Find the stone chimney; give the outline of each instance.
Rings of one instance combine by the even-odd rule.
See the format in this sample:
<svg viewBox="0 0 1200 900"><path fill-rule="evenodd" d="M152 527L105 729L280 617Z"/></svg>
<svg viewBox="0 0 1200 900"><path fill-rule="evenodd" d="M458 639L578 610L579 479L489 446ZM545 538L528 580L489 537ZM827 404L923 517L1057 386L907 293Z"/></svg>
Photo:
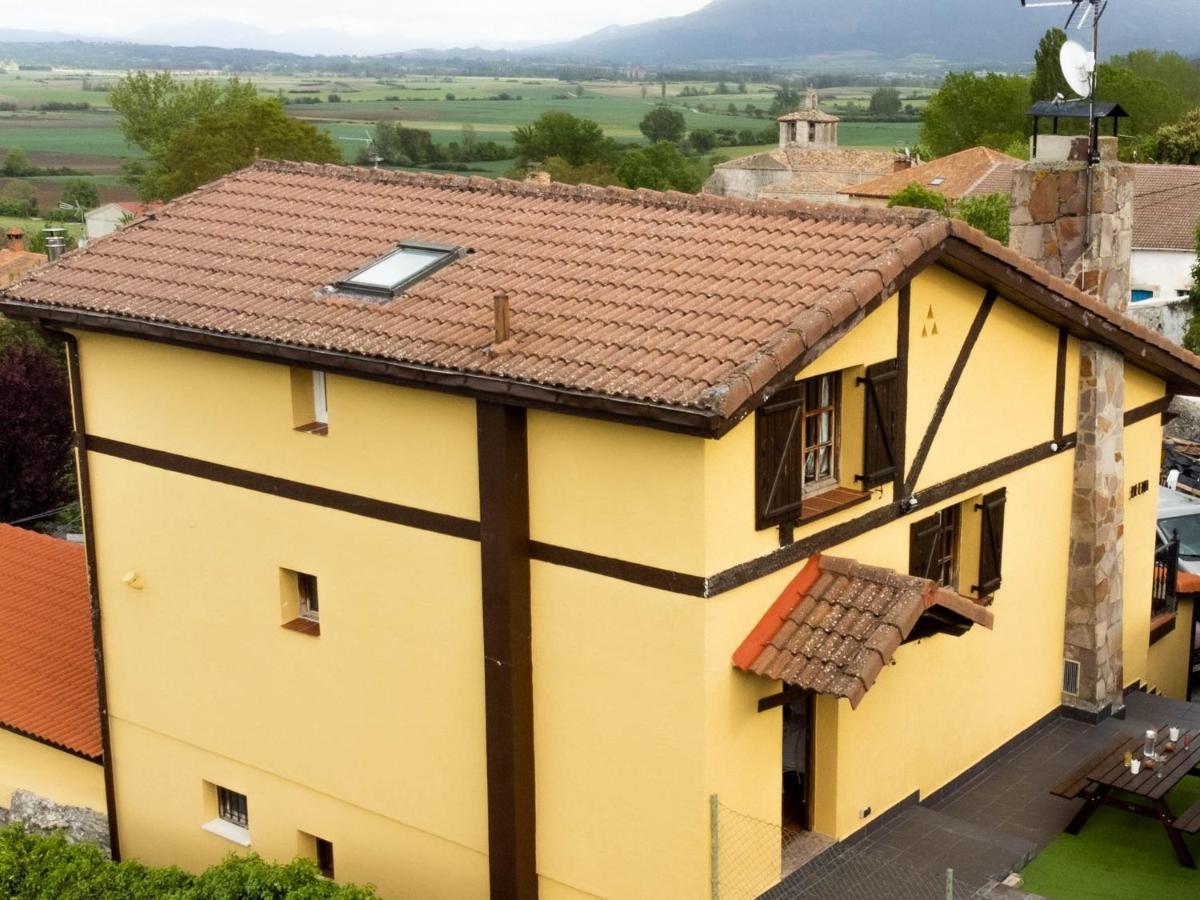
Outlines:
<svg viewBox="0 0 1200 900"><path fill-rule="evenodd" d="M1123 710L1124 514L1125 491L1123 461L1124 360L1121 355L1099 344L1082 341L1079 378L1064 648L1066 674L1077 677L1077 691L1063 691L1063 705L1092 722ZM1088 138L1075 139L1056 159L1039 158L1016 170L1010 202L1010 247L1122 313L1129 305L1132 243L1133 169L1117 162L1116 138L1101 138L1101 162L1089 169L1087 162Z"/></svg>
<svg viewBox="0 0 1200 900"><path fill-rule="evenodd" d="M21 252L25 250L24 237L24 232L20 229L15 227L7 231L6 236L6 246L9 251L17 252Z"/></svg>
<svg viewBox="0 0 1200 900"><path fill-rule="evenodd" d="M532 168L527 171L525 178L525 183L534 185L545 186L552 184L552 178L550 173L540 168Z"/></svg>

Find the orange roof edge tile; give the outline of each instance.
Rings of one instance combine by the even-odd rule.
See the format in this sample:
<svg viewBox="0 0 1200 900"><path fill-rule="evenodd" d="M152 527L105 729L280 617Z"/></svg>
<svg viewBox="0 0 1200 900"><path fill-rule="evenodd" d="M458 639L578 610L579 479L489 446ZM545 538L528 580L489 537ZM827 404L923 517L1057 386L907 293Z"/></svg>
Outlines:
<svg viewBox="0 0 1200 900"><path fill-rule="evenodd" d="M820 554L811 557L805 567L796 575L733 655L733 665L740 669L748 669L766 645L820 576Z"/></svg>
<svg viewBox="0 0 1200 900"><path fill-rule="evenodd" d="M0 525L0 568L5 582L0 596L0 688L0 726L97 762L102 753L96 673L94 661L90 594L83 546L8 525Z"/></svg>

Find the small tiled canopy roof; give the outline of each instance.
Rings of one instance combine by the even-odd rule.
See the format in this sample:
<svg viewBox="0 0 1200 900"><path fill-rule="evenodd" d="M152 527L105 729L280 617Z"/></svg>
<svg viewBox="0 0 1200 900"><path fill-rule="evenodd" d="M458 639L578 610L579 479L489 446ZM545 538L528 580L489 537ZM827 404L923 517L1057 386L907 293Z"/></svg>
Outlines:
<svg viewBox="0 0 1200 900"><path fill-rule="evenodd" d="M982 184L997 172L1006 174L1008 180L1002 190L1007 194L1011 189L1012 170L1022 161L992 149L980 146L974 147L869 181L843 188L841 192L854 197L889 198L912 183L954 199L973 195L978 185Z"/></svg>
<svg viewBox="0 0 1200 900"><path fill-rule="evenodd" d="M94 662L90 597L83 546L14 527L0 524L0 725L95 760L102 755L96 674Z"/></svg>
<svg viewBox="0 0 1200 900"><path fill-rule="evenodd" d="M734 654L734 667L797 687L848 699L855 708L904 640L908 638L923 615L930 613L963 629L977 623L992 628L993 614L972 600L924 579L835 557L815 556L801 570Z"/></svg>
<svg viewBox="0 0 1200 900"><path fill-rule="evenodd" d="M0 311L57 328L94 328L453 390L515 402L584 408L706 435L722 434L768 396L776 380L810 363L880 303L932 262L956 253L993 269L1014 298L1087 339L1104 341L1174 385L1200 386L1200 360L966 226L925 211L872 210L558 184L543 186L489 179L262 161L178 199L141 221L31 274L18 285L0 292ZM471 251L387 302L363 302L328 288L405 240L457 245ZM495 348L493 297L505 292L511 308L511 338Z"/></svg>

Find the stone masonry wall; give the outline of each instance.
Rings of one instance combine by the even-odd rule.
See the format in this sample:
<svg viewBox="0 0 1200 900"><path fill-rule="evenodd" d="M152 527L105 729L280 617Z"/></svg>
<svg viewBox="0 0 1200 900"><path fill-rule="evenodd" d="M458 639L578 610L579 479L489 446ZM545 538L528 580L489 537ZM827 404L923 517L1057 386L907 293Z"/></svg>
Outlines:
<svg viewBox="0 0 1200 900"><path fill-rule="evenodd" d="M8 809L0 808L0 826L20 821L31 833L46 834L62 831L70 843L88 842L97 845L106 855L111 856L110 836L107 816L90 809L59 805L48 799L24 790L15 790Z"/></svg>
<svg viewBox="0 0 1200 900"><path fill-rule="evenodd" d="M1063 695L1063 703L1091 713L1102 713L1106 708L1117 710L1121 707L1124 684L1123 671L1124 475L1123 442L1124 383L1123 360L1119 354L1094 343L1081 345L1078 442L1075 453L1064 656L1080 663L1078 695Z"/></svg>

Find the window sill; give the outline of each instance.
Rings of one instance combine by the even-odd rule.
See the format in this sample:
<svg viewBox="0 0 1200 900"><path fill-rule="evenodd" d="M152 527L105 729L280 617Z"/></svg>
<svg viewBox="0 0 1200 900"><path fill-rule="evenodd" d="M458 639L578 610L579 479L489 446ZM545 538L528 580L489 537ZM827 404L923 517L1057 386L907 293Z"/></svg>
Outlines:
<svg viewBox="0 0 1200 900"><path fill-rule="evenodd" d="M1176 628L1177 613L1172 611L1168 611L1154 616L1151 620L1150 629L1149 644L1153 645L1171 633Z"/></svg>
<svg viewBox="0 0 1200 900"><path fill-rule="evenodd" d="M801 525L809 523L866 501L870 498L871 493L838 486L811 496L805 497L798 520Z"/></svg>
<svg viewBox="0 0 1200 900"><path fill-rule="evenodd" d="M308 424L295 427L295 431L301 433L323 436L327 436L329 432L329 427L327 423L310 423Z"/></svg>
<svg viewBox="0 0 1200 900"><path fill-rule="evenodd" d="M316 637L320 635L320 627L319 622L306 618L300 617L284 623L281 627L287 630L302 634Z"/></svg>
<svg viewBox="0 0 1200 900"><path fill-rule="evenodd" d="M225 820L218 818L203 824L202 829L243 847L247 847L251 845L250 833L247 829Z"/></svg>

